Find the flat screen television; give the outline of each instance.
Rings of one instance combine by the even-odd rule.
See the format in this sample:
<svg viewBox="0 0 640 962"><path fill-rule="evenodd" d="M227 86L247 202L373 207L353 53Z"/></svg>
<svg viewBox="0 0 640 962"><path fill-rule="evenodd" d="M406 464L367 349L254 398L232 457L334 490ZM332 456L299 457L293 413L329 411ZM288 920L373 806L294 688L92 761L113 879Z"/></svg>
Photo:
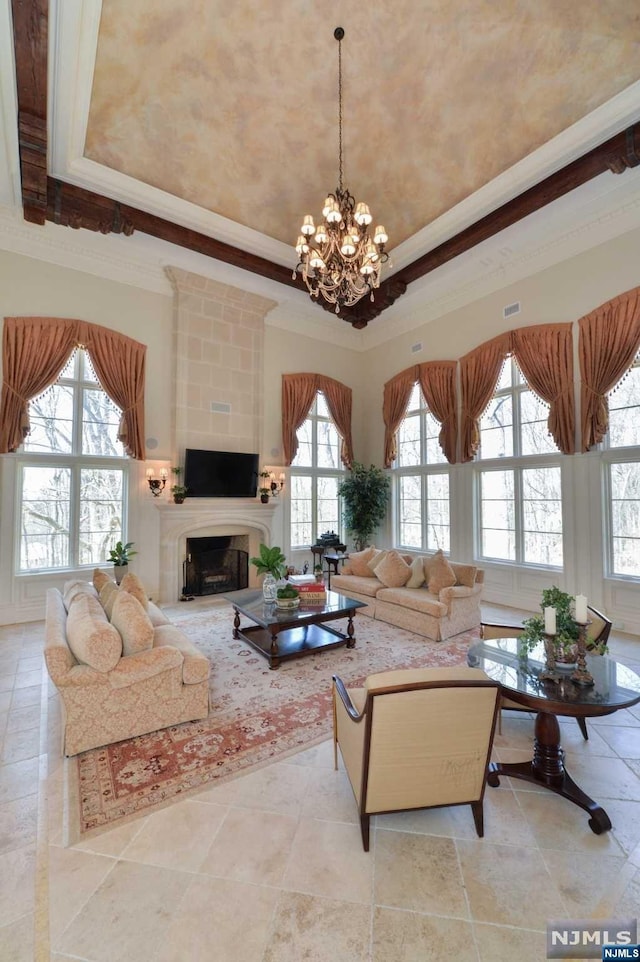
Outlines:
<svg viewBox="0 0 640 962"><path fill-rule="evenodd" d="M185 449L185 472L184 483L187 488L187 497L192 498L232 498L255 497L257 493L259 462L259 454L253 454L193 449Z"/></svg>

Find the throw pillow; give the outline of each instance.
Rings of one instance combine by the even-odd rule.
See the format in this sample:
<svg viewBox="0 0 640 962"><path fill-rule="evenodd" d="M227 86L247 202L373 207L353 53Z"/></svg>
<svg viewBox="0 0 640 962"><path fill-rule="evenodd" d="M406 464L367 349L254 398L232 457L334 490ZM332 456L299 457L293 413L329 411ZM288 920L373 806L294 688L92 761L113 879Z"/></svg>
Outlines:
<svg viewBox="0 0 640 962"><path fill-rule="evenodd" d="M411 574L411 568L397 551L391 550L385 553L385 557L376 568L375 573L376 577L387 587L397 588L405 585Z"/></svg>
<svg viewBox="0 0 640 962"><path fill-rule="evenodd" d="M437 595L443 588L455 586L456 582L456 576L448 561L444 556L442 551L438 551L429 562L428 589L430 593Z"/></svg>
<svg viewBox="0 0 640 962"><path fill-rule="evenodd" d="M459 585L474 588L477 571L477 567L470 564L464 564L451 562L451 566L456 576L456 583Z"/></svg>
<svg viewBox="0 0 640 962"><path fill-rule="evenodd" d="M98 568L93 570L93 584L97 592L99 593L104 585L112 581L106 573Z"/></svg>
<svg viewBox="0 0 640 962"><path fill-rule="evenodd" d="M122 640L117 630L107 620L96 599L85 596L80 596L75 599L68 612L66 630L69 647L78 662L89 666L99 672L106 673L115 667L119 661L122 653Z"/></svg>
<svg viewBox="0 0 640 962"><path fill-rule="evenodd" d="M139 602L145 610L148 609L148 596L142 583L138 576L132 573L127 573L123 578L121 582L121 589L134 596Z"/></svg>
<svg viewBox="0 0 640 962"><path fill-rule="evenodd" d="M95 590L89 581L66 581L63 587L63 602L66 610L68 611L72 603L76 598L81 596L98 598Z"/></svg>
<svg viewBox="0 0 640 962"><path fill-rule="evenodd" d="M118 585L114 582L107 582L101 590L99 594L99 600L105 612L108 619L110 620L115 599L119 591Z"/></svg>
<svg viewBox="0 0 640 962"><path fill-rule="evenodd" d="M123 655L128 656L153 648L154 628L145 610L136 597L126 591L119 591L115 597L111 619L111 623L118 631L122 639L122 647Z"/></svg>
<svg viewBox="0 0 640 962"><path fill-rule="evenodd" d="M371 572L375 574L375 570L378 565L382 562L388 553L388 550L376 550L376 551L372 559L368 562L368 566Z"/></svg>
<svg viewBox="0 0 640 962"><path fill-rule="evenodd" d="M352 573L357 576L366 577L375 577L368 565L369 561L373 558L376 553L376 548L372 546L360 552L350 553L349 558L349 563Z"/></svg>
<svg viewBox="0 0 640 962"><path fill-rule="evenodd" d="M425 577L423 561L423 557L418 557L412 560L410 567L411 571L409 579L406 583L405 587L410 588L421 588L425 583Z"/></svg>

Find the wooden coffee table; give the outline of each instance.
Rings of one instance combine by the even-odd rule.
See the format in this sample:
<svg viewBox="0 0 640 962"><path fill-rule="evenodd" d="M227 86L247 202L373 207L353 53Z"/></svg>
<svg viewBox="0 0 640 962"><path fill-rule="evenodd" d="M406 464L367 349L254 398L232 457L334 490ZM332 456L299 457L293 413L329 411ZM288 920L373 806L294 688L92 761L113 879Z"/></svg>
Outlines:
<svg viewBox="0 0 640 962"><path fill-rule="evenodd" d="M357 608L365 607L364 603L328 590L326 604L287 610L278 609L274 603L264 603L261 590L244 590L225 597L234 607L233 637L243 639L269 660L269 669L277 670L282 661L346 644L347 648L354 648L356 643L353 622ZM329 622L344 618L348 620L346 634L328 625ZM241 614L255 623L241 628Z"/></svg>

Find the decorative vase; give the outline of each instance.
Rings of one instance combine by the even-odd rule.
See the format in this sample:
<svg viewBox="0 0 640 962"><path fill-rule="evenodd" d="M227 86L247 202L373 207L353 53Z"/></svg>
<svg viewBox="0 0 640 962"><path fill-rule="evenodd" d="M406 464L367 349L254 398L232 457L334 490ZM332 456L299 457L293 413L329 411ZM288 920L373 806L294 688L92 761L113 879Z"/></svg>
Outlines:
<svg viewBox="0 0 640 962"><path fill-rule="evenodd" d="M185 496L175 495L174 494L173 499L175 504L181 504L185 501Z"/></svg>
<svg viewBox="0 0 640 962"><path fill-rule="evenodd" d="M122 565L114 565L114 572L115 580L118 585L120 584L123 578L127 574L128 568L128 564Z"/></svg>
<svg viewBox="0 0 640 962"><path fill-rule="evenodd" d="M271 603L276 601L277 595L277 581L271 573L267 573L264 577L262 585L263 599L265 603Z"/></svg>

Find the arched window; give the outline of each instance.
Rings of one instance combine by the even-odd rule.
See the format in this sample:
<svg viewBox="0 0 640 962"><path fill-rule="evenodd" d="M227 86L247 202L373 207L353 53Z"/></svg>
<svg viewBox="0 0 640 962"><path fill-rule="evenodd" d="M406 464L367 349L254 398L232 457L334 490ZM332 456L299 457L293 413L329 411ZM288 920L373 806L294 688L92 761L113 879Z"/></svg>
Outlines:
<svg viewBox="0 0 640 962"><path fill-rule="evenodd" d="M17 457L20 529L17 569L20 573L92 566L105 562L110 547L124 535L129 460L117 435L122 413L102 389L86 352L79 347L73 353L55 383L28 404L31 428Z"/></svg>
<svg viewBox="0 0 640 962"><path fill-rule="evenodd" d="M318 391L307 417L297 432L298 446L297 453L291 465L290 482L290 496L291 514L290 537L292 549L307 547L314 544L319 535L327 531L333 531L341 537L341 511L338 487L345 474L340 455L342 440L329 411L323 391Z"/></svg>
<svg viewBox="0 0 640 962"><path fill-rule="evenodd" d="M607 395L609 415L608 431L602 443L603 455L607 538L605 566L607 575L640 578L640 354L627 373L614 389Z"/></svg>
<svg viewBox="0 0 640 962"><path fill-rule="evenodd" d="M397 455L393 471L396 489L396 542L401 547L430 551L440 549L448 553L450 547L450 521L449 498L450 476L449 466L440 446L439 437L442 426L430 412L419 385L415 384L412 390L405 415L400 424L397 434Z"/></svg>
<svg viewBox="0 0 640 962"><path fill-rule="evenodd" d="M478 532L478 554L482 559L563 568L562 470L561 455L547 428L549 407L531 391L514 358L510 356L505 362L492 399L480 420L480 445L475 464L476 479Z"/></svg>

